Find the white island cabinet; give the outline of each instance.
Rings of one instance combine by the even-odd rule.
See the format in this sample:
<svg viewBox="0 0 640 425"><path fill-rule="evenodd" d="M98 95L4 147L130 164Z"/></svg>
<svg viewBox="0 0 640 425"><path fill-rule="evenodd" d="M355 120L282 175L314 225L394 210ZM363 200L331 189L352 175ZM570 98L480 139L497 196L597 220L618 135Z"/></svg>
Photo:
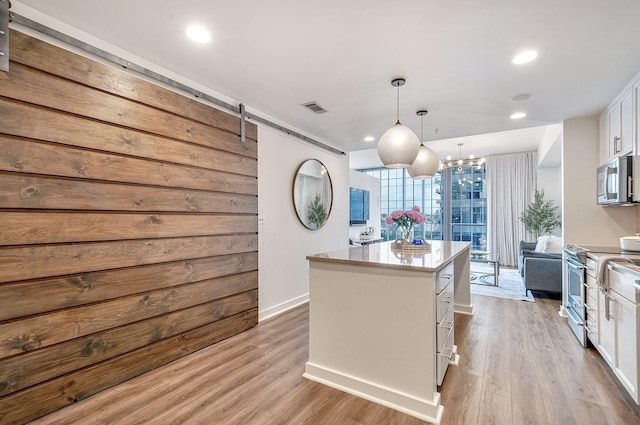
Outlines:
<svg viewBox="0 0 640 425"><path fill-rule="evenodd" d="M309 256L310 277L309 358L303 376L310 379L437 424L443 412L438 388L450 363L456 364L458 357L453 334L454 311L473 315L473 307L470 302L469 242L433 241L429 251L399 251L394 249L392 241Z"/></svg>

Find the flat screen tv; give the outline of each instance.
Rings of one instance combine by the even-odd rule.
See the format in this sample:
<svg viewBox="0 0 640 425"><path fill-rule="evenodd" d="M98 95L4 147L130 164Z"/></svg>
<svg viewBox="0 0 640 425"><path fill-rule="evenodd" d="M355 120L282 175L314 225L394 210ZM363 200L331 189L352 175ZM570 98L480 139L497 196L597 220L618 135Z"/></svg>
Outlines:
<svg viewBox="0 0 640 425"><path fill-rule="evenodd" d="M357 225L366 224L369 217L369 191L352 187L350 190L350 208L349 221L350 225Z"/></svg>

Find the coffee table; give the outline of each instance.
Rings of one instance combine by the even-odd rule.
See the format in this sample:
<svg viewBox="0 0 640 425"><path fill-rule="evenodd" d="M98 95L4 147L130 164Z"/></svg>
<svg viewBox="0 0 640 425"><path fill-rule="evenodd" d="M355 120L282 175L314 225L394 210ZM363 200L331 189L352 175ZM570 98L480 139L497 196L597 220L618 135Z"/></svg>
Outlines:
<svg viewBox="0 0 640 425"><path fill-rule="evenodd" d="M471 278L471 283L499 286L499 270L500 266L499 261L499 254L494 254L488 251L470 250L470 262L486 263L493 265L493 273L473 272ZM494 276L493 282L487 282L486 278L490 276ZM477 283L473 281L477 279ZM480 276L475 276L474 274L478 275Z"/></svg>

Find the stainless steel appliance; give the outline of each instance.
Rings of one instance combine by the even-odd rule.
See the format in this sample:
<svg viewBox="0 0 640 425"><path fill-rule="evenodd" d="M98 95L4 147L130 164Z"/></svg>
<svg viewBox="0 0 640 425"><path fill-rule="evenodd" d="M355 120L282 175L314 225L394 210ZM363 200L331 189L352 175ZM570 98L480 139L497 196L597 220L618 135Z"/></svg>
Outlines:
<svg viewBox="0 0 640 425"><path fill-rule="evenodd" d="M572 331L578 339L582 346L586 346L587 340L587 332L585 326L586 312L585 303L586 267L586 257L588 250L578 246L569 244L563 247L563 258L565 269L565 277L566 281L564 286L567 292L565 308L568 318L568 323Z"/></svg>
<svg viewBox="0 0 640 425"><path fill-rule="evenodd" d="M597 203L601 205L607 205L626 204L640 201L640 194L636 195L634 192L634 168L639 175L640 173L640 156L622 156L604 164L597 169Z"/></svg>

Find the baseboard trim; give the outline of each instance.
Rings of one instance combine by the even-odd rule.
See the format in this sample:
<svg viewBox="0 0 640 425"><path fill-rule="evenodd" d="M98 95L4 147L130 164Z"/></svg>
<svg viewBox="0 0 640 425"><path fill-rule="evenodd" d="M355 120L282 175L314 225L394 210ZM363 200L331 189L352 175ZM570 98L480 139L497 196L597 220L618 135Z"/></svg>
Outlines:
<svg viewBox="0 0 640 425"><path fill-rule="evenodd" d="M461 304L455 303L454 306L454 312L457 313L469 315L474 315L474 309L473 304L465 305L467 304Z"/></svg>
<svg viewBox="0 0 640 425"><path fill-rule="evenodd" d="M314 381L390 408L434 424L440 424L444 408L440 403L440 393L434 391L434 400L430 401L418 398L408 394L398 392L390 388L385 387L314 364L307 362L305 368L304 378Z"/></svg>
<svg viewBox="0 0 640 425"><path fill-rule="evenodd" d="M258 321L261 322L268 319L283 313L294 308L299 306L309 301L309 292L301 296L294 298L274 306L258 312Z"/></svg>

